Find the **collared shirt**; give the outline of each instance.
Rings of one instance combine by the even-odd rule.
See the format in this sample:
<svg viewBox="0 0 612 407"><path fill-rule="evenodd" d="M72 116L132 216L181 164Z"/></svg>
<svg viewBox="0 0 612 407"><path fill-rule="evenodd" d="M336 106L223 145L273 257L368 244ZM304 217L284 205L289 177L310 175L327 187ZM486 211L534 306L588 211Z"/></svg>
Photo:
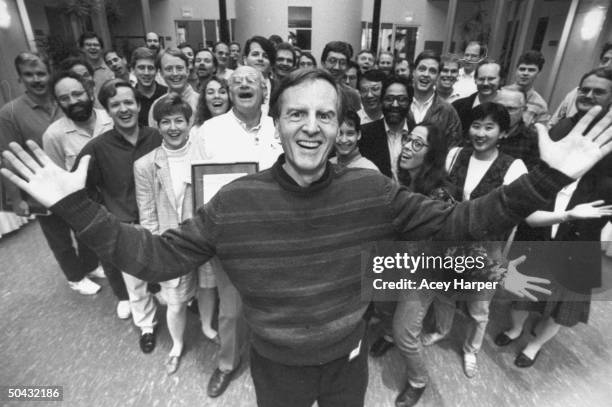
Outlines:
<svg viewBox="0 0 612 407"><path fill-rule="evenodd" d="M138 222L139 218L134 186L133 165L135 161L161 145L162 139L157 129L146 127L140 127L136 145L131 144L114 128L95 138L84 147L77 158L75 166L83 156L89 154L92 158L89 165L86 187L88 194L94 199L100 202L122 222L129 223Z"/></svg>
<svg viewBox="0 0 612 407"><path fill-rule="evenodd" d="M572 117L578 112L576 106L576 102L578 94L578 88L573 88L565 97L552 116L547 125L549 129L558 123L558 122L566 117Z"/></svg>
<svg viewBox="0 0 612 407"><path fill-rule="evenodd" d="M155 90L151 97L147 97L143 94L140 91L137 96L137 99L140 103L140 109L138 121L140 126L148 126L148 117L151 110L152 104L159 98L167 94L168 88L162 85L155 83ZM195 110L192 115L195 115Z"/></svg>
<svg viewBox="0 0 612 407"><path fill-rule="evenodd" d="M562 212L566 210L571 198L575 191L580 180L580 178L560 190L556 196L554 208L554 212ZM551 238L555 238L559 228L559 223L552 225L551 230Z"/></svg>
<svg viewBox="0 0 612 407"><path fill-rule="evenodd" d="M191 108L193 113L189 122L190 128L193 124L195 119L195 112L197 111L197 107L200 94L193 89L189 84L187 84L181 94L181 98L189 104ZM148 115L148 125L153 128L157 128L157 124L153 117L153 111L154 107L159 100L169 94L174 92L168 87L167 93L163 95L158 98L151 104Z"/></svg>
<svg viewBox="0 0 612 407"><path fill-rule="evenodd" d="M551 117L548 111L548 107L547 103L537 91L533 87L525 92L522 91L516 83L503 88L523 92L526 99L526 107L523 114L523 120L527 126L537 123L547 125Z"/></svg>
<svg viewBox="0 0 612 407"><path fill-rule="evenodd" d="M95 137L112 129L114 125L113 121L104 110L98 109L93 109L96 116L93 133L89 134L83 129L75 124L73 120L63 117L51 124L44 133L42 139L44 152L46 152L54 163L63 168L70 171L74 166L75 161L78 155L84 146Z"/></svg>
<svg viewBox="0 0 612 407"><path fill-rule="evenodd" d="M478 94L477 94L472 105L472 108L477 106L481 104L481 102Z"/></svg>
<svg viewBox="0 0 612 407"><path fill-rule="evenodd" d="M402 140L403 136L408 134L409 130L407 124L405 120L402 128L399 132L394 132L390 129L385 120L383 120L387 136L387 140L389 151L390 156L391 168L393 179L398 180L398 162L402 149Z"/></svg>
<svg viewBox="0 0 612 407"><path fill-rule="evenodd" d="M260 171L271 167L282 152L282 148L279 140L276 136L272 118L262 114L258 125L250 129L246 128L245 124L238 119L232 109L226 113L212 118L203 123L201 127L192 132L190 139L194 144L194 148L198 148L199 154L204 160L212 162L235 162L239 161L252 162L258 162Z"/></svg>
<svg viewBox="0 0 612 407"><path fill-rule="evenodd" d="M457 98L462 98L467 97L471 95L477 91L474 75L475 71L469 74L465 72L463 68L460 68L458 77L457 81L453 87L454 91L460 96Z"/></svg>
<svg viewBox="0 0 612 407"><path fill-rule="evenodd" d="M419 102L415 96L410 107L411 111L416 124L418 124L422 122L430 107L432 106L435 94L434 91L431 96L423 103Z"/></svg>
<svg viewBox="0 0 612 407"><path fill-rule="evenodd" d="M378 117L372 118L367 114L363 108L357 112L357 113L360 118L360 122L362 126L363 125L381 119L383 116L382 111Z"/></svg>
<svg viewBox="0 0 612 407"><path fill-rule="evenodd" d="M111 69L102 61L101 64L93 67L94 71L93 79L95 84L95 95L97 95L102 85L107 81L115 78L115 76Z"/></svg>
<svg viewBox="0 0 612 407"><path fill-rule="evenodd" d="M7 103L0 110L0 151L7 150L9 142L15 142L22 146L25 146L25 141L29 139L35 141L38 145L42 145L42 136L49 125L63 116L63 113L59 106L52 99L47 106L38 104L27 93Z"/></svg>

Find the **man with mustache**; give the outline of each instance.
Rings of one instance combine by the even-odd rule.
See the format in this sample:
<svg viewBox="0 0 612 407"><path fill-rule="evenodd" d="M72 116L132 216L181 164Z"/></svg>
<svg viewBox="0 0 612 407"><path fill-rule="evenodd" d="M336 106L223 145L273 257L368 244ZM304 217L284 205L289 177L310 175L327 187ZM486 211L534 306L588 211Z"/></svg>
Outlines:
<svg viewBox="0 0 612 407"><path fill-rule="evenodd" d="M259 163L259 171L270 168L282 151L276 136L272 118L262 112L261 108L264 96L264 78L261 72L250 66L239 66L231 75L229 81L229 97L232 103L232 109L228 112L205 121L191 137L195 150L200 152L199 156L210 162L217 163L242 161ZM241 318L242 304L235 287L230 282L223 268L216 257L209 264L213 269L219 293L219 330L218 334L220 345L218 364L208 383L207 394L211 397L220 396L228 386L240 362L240 350L245 341L244 332L244 322Z"/></svg>
<svg viewBox="0 0 612 407"><path fill-rule="evenodd" d="M43 134L42 139L43 148L55 164L67 170L71 170L80 151L89 141L112 128L113 122L104 110L94 108L93 89L89 86L86 79L75 73L67 71L55 76L51 88L59 106L65 115L52 123ZM82 294L94 294L100 290L100 286L89 279L89 277L101 277L101 272L87 276L98 267L98 260L94 253L77 241L78 255L73 246L70 228L62 219L54 215L39 218L42 230L69 283L70 288ZM126 318L127 294L121 276L108 275L109 283L120 302L117 308L117 312L120 318Z"/></svg>
<svg viewBox="0 0 612 407"><path fill-rule="evenodd" d="M382 88L380 92L383 117L361 127L362 138L359 142L359 149L364 157L373 162L384 175L397 179L397 161L400 155L402 147L402 138L409 133L407 118L410 107L411 98L410 91L410 85L405 78L391 76L382 81Z"/></svg>
<svg viewBox="0 0 612 407"><path fill-rule="evenodd" d="M153 102L167 93L168 89L167 87L157 83L155 79L158 71L155 61L156 56L151 49L144 47L139 47L132 52L131 61L132 69L137 81L136 88L138 91L137 97L140 104L139 120L139 125L144 126L148 125L148 115Z"/></svg>
<svg viewBox="0 0 612 407"><path fill-rule="evenodd" d="M199 97L199 93L192 88L188 83L189 67L189 62L187 57L183 52L176 48L167 48L157 57L157 66L161 71L164 80L168 87L168 93L173 93L177 94L190 105L192 111L196 111ZM157 128L157 123L153 117L153 109L158 99L153 102L149 111L148 120L149 127ZM193 116L190 121L190 127L193 123Z"/></svg>
<svg viewBox="0 0 612 407"><path fill-rule="evenodd" d="M473 107L477 106L482 103L495 101L500 85L501 79L500 75L501 67L498 63L491 60L484 60L479 63L475 73L475 80L477 91L471 95L457 100L452 103L461 121L462 127L464 131L464 139L467 143L467 132L472 121L471 111Z"/></svg>
<svg viewBox="0 0 612 407"><path fill-rule="evenodd" d="M551 117L548 111L548 104L538 92L534 88L534 82L541 71L544 64L545 60L541 52L533 50L529 50L522 55L518 59L514 83L505 87L512 90L517 90L525 94L527 106L523 113L523 119L527 126L537 123L547 124Z"/></svg>
<svg viewBox="0 0 612 407"><path fill-rule="evenodd" d="M552 116L547 126L551 128L559 121L564 118L573 116L577 113L576 104L576 100L578 96L578 88L575 88L567 94ZM608 42L603 46L600 54L598 68L608 67L612 67L612 42Z"/></svg>
<svg viewBox="0 0 612 407"><path fill-rule="evenodd" d="M43 145L43 134L50 124L54 124L62 120L72 121L63 117L63 106L58 106L50 87L50 72L47 60L39 55L27 51L19 54L14 61L19 80L25 87L24 94L4 105L0 110L0 147L6 148L11 141L25 147L26 139L31 139ZM97 257L85 247L80 246L78 256L73 246L69 226L55 215L38 217L44 236L71 288L82 294L93 294L100 290L100 286L89 279L86 275L97 268ZM30 214L32 202L9 182L3 186L12 204L12 209L17 215L26 216Z"/></svg>
<svg viewBox="0 0 612 407"><path fill-rule="evenodd" d="M435 86L442 66L440 57L437 53L427 50L419 54L415 61L415 69L413 73L413 84L414 93L408 114L409 128L413 128L417 125L423 122L435 123L442 131L445 139L449 148L460 143L462 130L462 125L459 117L456 112L450 104L440 99L435 92Z"/></svg>
<svg viewBox="0 0 612 407"><path fill-rule="evenodd" d="M115 79L104 83L99 94L99 100L112 120L112 128L87 143L76 157L75 168L84 155L90 155L92 159L88 167L88 181L85 188L89 197L94 197L121 221L126 224L139 224L139 215L135 193L133 165L136 160L160 146L162 141L160 133L156 129L138 126L138 115L140 107L136 97L136 92L127 81ZM115 292L123 304L125 299L129 298L129 307L134 323L141 331L139 344L143 353L151 353L155 346L155 321L156 306L152 294L148 291L146 282L124 273L112 263L103 261L102 265L107 276L111 279L123 280L127 294Z"/></svg>

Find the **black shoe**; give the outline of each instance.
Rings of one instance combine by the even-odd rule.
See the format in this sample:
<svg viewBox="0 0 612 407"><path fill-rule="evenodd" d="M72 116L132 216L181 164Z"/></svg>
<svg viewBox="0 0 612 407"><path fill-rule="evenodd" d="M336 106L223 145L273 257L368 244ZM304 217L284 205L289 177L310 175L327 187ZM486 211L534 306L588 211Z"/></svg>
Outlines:
<svg viewBox="0 0 612 407"><path fill-rule="evenodd" d="M501 347L506 346L513 342L521 337L522 333L516 338L513 339L508 336L505 332L502 332L496 336L494 340L494 342L496 345Z"/></svg>
<svg viewBox="0 0 612 407"><path fill-rule="evenodd" d="M519 367L520 368L527 368L532 366L538 358L540 351L538 351L535 355L533 359L530 358L522 352L519 353L516 358L514 362L515 366Z"/></svg>
<svg viewBox="0 0 612 407"><path fill-rule="evenodd" d="M140 337L139 344L141 349L143 353L150 353L154 350L156 343L155 333L143 333Z"/></svg>
<svg viewBox="0 0 612 407"><path fill-rule="evenodd" d="M370 355L373 357L379 357L383 356L386 352L394 346L394 344L383 337L380 337L379 339L374 342L370 349Z"/></svg>
<svg viewBox="0 0 612 407"><path fill-rule="evenodd" d="M220 396L225 391L232 379L234 371L230 371L226 372L216 368L211 377L209 381L207 389L207 393L209 397L214 398Z"/></svg>
<svg viewBox="0 0 612 407"><path fill-rule="evenodd" d="M405 387L395 400L395 407L409 407L413 406L417 404L422 395L425 390L425 386L420 388L415 388L408 382Z"/></svg>

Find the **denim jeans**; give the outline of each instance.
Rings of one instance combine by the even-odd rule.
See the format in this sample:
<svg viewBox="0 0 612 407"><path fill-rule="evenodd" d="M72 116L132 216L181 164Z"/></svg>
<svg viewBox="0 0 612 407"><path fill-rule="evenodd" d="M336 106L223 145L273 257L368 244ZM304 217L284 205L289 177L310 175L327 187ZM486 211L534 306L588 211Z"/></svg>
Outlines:
<svg viewBox="0 0 612 407"><path fill-rule="evenodd" d="M407 364L407 374L409 382L415 386L422 386L428 383L428 375L423 356L423 347L420 337L423 326L423 320L430 306L435 299L439 300L439 314L436 310L436 324L442 333L448 333L452 324L452 316L454 312L454 305L452 299L434 290L405 290L397 304L393 320L393 335L395 343Z"/></svg>

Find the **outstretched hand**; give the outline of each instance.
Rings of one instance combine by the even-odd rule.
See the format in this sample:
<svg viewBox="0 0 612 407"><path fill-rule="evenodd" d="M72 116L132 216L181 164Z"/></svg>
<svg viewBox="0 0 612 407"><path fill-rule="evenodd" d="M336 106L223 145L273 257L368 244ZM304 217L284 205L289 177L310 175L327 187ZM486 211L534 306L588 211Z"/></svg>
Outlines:
<svg viewBox="0 0 612 407"><path fill-rule="evenodd" d="M588 111L582 119L578 122L567 136L556 142L551 141L545 126L536 123L541 158L551 167L575 179L583 175L605 156L612 151L612 109L597 122L589 132L583 135L585 131L601 111L601 107L595 106Z"/></svg>
<svg viewBox="0 0 612 407"><path fill-rule="evenodd" d="M543 278L529 276L522 274L517 270L517 266L524 262L527 256L523 255L518 258L509 261L507 273L504 280L504 289L521 298L527 298L533 301L539 301L530 291L542 293L547 295L551 295L551 291L545 288L541 287L541 285L549 285L551 281Z"/></svg>
<svg viewBox="0 0 612 407"><path fill-rule="evenodd" d="M567 212L569 219L585 219L600 218L606 216L612 216L612 205L604 205L604 200L598 200L591 202L577 205Z"/></svg>
<svg viewBox="0 0 612 407"><path fill-rule="evenodd" d="M17 174L3 167L0 171L7 179L26 192L43 205L48 208L72 193L84 188L90 156L84 156L75 172L69 172L57 166L35 142L28 140L26 144L32 152L33 156L16 143L10 143L9 146L12 151L2 151L3 158L9 162Z"/></svg>

